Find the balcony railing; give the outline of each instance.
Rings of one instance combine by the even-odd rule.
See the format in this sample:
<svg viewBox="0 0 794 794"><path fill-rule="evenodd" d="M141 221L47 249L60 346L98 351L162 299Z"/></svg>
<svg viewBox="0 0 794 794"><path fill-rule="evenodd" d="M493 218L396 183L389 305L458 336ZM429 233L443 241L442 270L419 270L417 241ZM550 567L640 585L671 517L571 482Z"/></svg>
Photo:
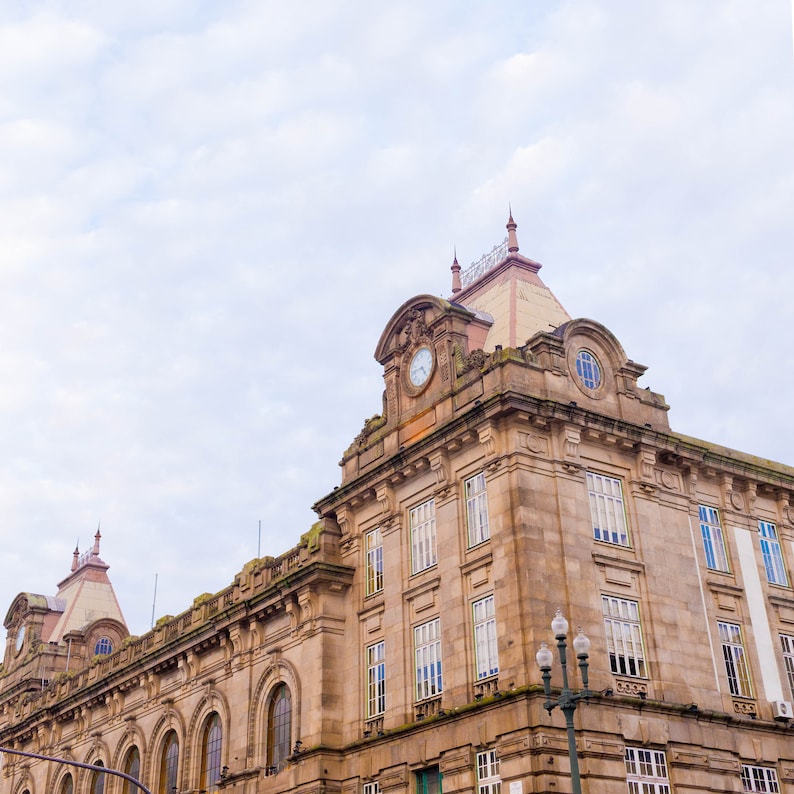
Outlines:
<svg viewBox="0 0 794 794"><path fill-rule="evenodd" d="M441 711L441 694L432 698L427 699L415 704L415 709L416 719L419 720L438 715Z"/></svg>
<svg viewBox="0 0 794 794"><path fill-rule="evenodd" d="M475 700L481 700L485 698L496 696L499 692L498 681L498 677L493 677L478 682L474 684L474 696Z"/></svg>

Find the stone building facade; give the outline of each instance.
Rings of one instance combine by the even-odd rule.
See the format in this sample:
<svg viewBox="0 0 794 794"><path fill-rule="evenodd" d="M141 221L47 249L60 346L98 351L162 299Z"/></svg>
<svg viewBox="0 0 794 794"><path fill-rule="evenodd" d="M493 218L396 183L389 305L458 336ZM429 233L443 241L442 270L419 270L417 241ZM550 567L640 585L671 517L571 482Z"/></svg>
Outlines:
<svg viewBox="0 0 794 794"><path fill-rule="evenodd" d="M155 792L410 794L569 792L572 785L563 716L547 711L535 654L544 639L554 648L550 622L558 607L590 638L590 697L574 714L583 791L588 792L794 791L794 748L791 705L794 680L794 593L789 565L794 559L794 469L673 432L663 397L636 383L646 368L630 360L613 334L597 321L571 318L539 277L540 264L520 255L512 217L506 244L468 273L454 263L451 299L422 295L405 302L389 320L375 350L385 379L382 414L371 417L343 456L341 485L314 505L320 519L286 555L247 563L226 590L197 598L183 614L161 620L150 634L125 640L120 612L70 627L73 653L66 664L69 633L47 636L51 608L68 609L68 601L20 594L5 617L8 639L0 683L0 746L126 771ZM5 755L0 783L1 794L127 794L131 783L93 771ZM562 681L556 660L551 682Z"/></svg>

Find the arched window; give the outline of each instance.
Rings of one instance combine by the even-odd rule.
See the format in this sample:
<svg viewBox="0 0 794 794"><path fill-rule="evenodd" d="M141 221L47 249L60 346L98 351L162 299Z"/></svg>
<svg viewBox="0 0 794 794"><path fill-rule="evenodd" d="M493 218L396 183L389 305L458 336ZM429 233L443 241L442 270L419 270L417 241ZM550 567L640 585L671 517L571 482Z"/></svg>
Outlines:
<svg viewBox="0 0 794 794"><path fill-rule="evenodd" d="M222 734L220 716L214 712L206 721L202 735L201 755L202 761L200 780L200 790L205 791L213 791L217 789L217 785L220 778Z"/></svg>
<svg viewBox="0 0 794 794"><path fill-rule="evenodd" d="M158 794L172 794L176 791L179 747L176 732L172 730L168 732L164 740L160 763Z"/></svg>
<svg viewBox="0 0 794 794"><path fill-rule="evenodd" d="M94 770L92 774L90 790L91 794L104 794L105 773ZM96 760L93 765L104 766L103 762L100 760Z"/></svg>
<svg viewBox="0 0 794 794"><path fill-rule="evenodd" d="M73 780L71 774L66 774L62 780L60 786L60 794L73 794Z"/></svg>
<svg viewBox="0 0 794 794"><path fill-rule="evenodd" d="M268 774L274 774L280 771L290 753L291 743L291 725L292 709L290 692L286 684L282 683L276 687L271 695L268 706L267 721L267 760Z"/></svg>
<svg viewBox="0 0 794 794"><path fill-rule="evenodd" d="M104 636L99 638L95 644L94 651L94 655L107 655L113 653L113 645L112 640L108 637Z"/></svg>
<svg viewBox="0 0 794 794"><path fill-rule="evenodd" d="M124 762L122 771L126 774L138 780L140 779L140 755L138 747L134 746L127 751ZM140 790L137 786L134 786L129 780L123 780L123 794L139 794Z"/></svg>

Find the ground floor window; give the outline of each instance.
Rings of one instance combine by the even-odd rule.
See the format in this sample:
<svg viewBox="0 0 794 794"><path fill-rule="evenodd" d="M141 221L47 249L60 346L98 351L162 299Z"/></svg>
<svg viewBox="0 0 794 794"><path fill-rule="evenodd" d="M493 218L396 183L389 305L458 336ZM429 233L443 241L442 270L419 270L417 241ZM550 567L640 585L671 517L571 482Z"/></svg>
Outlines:
<svg viewBox="0 0 794 794"><path fill-rule="evenodd" d="M441 794L442 790L441 783L441 775L439 767L436 766L416 771L416 794Z"/></svg>
<svg viewBox="0 0 794 794"><path fill-rule="evenodd" d="M670 794L670 788L664 752L635 747L626 747L625 761L629 794Z"/></svg>
<svg viewBox="0 0 794 794"><path fill-rule="evenodd" d="M775 794L780 791L776 772L774 768L750 765L742 765L741 774L742 783L744 792L759 792Z"/></svg>
<svg viewBox="0 0 794 794"><path fill-rule="evenodd" d="M487 750L482 752L477 753L477 772L478 794L501 794L501 780L499 770L499 760L495 750Z"/></svg>

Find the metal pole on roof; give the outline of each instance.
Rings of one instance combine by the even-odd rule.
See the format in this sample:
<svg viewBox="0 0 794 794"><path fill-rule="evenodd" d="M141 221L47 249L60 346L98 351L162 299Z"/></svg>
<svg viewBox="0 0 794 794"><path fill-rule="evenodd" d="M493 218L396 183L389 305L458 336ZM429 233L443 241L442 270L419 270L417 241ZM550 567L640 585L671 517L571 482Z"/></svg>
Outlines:
<svg viewBox="0 0 794 794"><path fill-rule="evenodd" d="M156 573L155 575L153 599L151 621L150 629L154 627L155 614L155 610L157 590L158 574Z"/></svg>

